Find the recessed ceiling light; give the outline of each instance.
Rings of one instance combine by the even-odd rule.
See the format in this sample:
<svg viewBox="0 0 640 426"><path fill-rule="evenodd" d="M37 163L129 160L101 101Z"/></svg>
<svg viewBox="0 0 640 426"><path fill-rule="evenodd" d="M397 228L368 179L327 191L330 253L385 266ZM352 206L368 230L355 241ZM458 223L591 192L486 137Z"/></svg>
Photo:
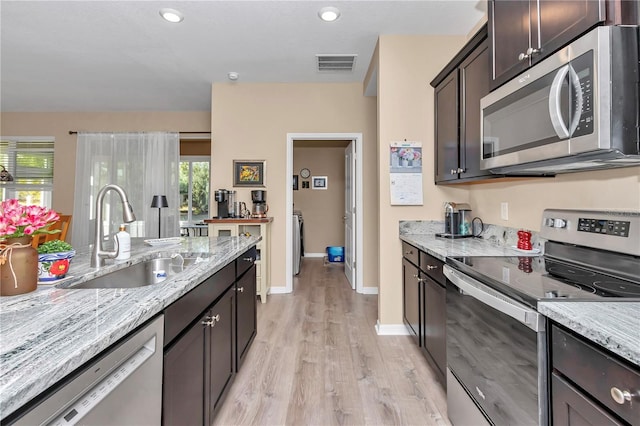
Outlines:
<svg viewBox="0 0 640 426"><path fill-rule="evenodd" d="M340 12L337 8L333 7L324 7L319 10L318 15L323 21L328 22L332 22L336 20L340 17Z"/></svg>
<svg viewBox="0 0 640 426"><path fill-rule="evenodd" d="M174 23L178 23L182 21L183 21L184 17L181 12L178 11L174 9L168 8L162 8L159 12L163 19L167 20L169 22Z"/></svg>

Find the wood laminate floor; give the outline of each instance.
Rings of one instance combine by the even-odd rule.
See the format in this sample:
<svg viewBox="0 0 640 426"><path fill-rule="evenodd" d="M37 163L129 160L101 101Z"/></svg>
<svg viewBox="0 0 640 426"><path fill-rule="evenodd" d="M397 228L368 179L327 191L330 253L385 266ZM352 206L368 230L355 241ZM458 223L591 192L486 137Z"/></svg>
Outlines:
<svg viewBox="0 0 640 426"><path fill-rule="evenodd" d="M325 266L321 258L305 258L300 275L294 279L294 294L270 295L266 304L258 303L258 333L244 363L213 425L449 425L446 414L446 396L420 351L408 336L377 336L374 326L377 318L377 296L357 294L349 286L341 265L332 264Z"/></svg>

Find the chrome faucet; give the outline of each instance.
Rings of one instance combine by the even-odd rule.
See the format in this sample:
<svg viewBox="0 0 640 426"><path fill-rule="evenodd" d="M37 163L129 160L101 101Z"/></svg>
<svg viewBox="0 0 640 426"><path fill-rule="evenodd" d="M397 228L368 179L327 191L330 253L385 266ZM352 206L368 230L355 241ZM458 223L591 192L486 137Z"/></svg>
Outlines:
<svg viewBox="0 0 640 426"><path fill-rule="evenodd" d="M106 258L116 258L120 249L117 247L115 251L110 252L103 249L102 213L104 197L109 190L113 190L117 192L122 202L123 208L123 221L127 224L136 220L135 215L131 206L128 201L127 195L123 188L114 184L106 185L98 192L96 202L96 218L94 238L94 244L91 256L91 267L96 268L104 266Z"/></svg>

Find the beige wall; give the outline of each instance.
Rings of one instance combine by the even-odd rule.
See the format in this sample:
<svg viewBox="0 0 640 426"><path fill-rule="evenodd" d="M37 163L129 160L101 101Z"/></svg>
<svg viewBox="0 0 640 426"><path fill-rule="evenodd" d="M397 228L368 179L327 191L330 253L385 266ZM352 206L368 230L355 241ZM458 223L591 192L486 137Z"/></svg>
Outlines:
<svg viewBox="0 0 640 426"><path fill-rule="evenodd" d="M75 179L75 164L77 135L69 135L69 131L111 132L132 131L210 131L210 111L196 111L192 112L104 112L32 113L4 112L0 117L0 133L4 136L55 136L53 209L63 214L72 214Z"/></svg>
<svg viewBox="0 0 640 426"><path fill-rule="evenodd" d="M299 176L299 190L293 192L294 209L302 211L304 220L305 253L324 253L327 246L344 246L344 227L345 175L345 148L349 142L343 141L337 147L335 143L311 143L294 141L293 162L295 174L299 175L300 170L305 167L311 171L311 176L328 176L327 190L312 190L311 178L306 179L309 183L310 189L302 189L302 183L305 179Z"/></svg>
<svg viewBox="0 0 640 426"><path fill-rule="evenodd" d="M433 90L429 83L465 42L465 36L406 36L384 35L379 37L378 56L378 149L379 185L380 189L378 230L380 242L379 247L379 320L381 324L402 324L401 248L398 232L398 220L440 219L443 202L449 200L463 202L468 201L468 191L464 188L434 186L433 147L433 127L434 105ZM408 140L423 142L423 184L424 206L390 206L389 183L389 142Z"/></svg>
<svg viewBox="0 0 640 426"><path fill-rule="evenodd" d="M212 175L211 188L232 188L232 159L266 160L266 186L269 215L275 217L272 226L272 286L285 287L285 229L286 189L286 153L287 133L363 133L363 158L365 187L363 193L365 211L375 211L377 204L376 165L376 99L362 96L362 84L247 84L214 84L212 88ZM364 286L376 286L378 281L376 261L377 233L375 220L366 214L364 221ZM250 188L237 188L239 201L250 202Z"/></svg>

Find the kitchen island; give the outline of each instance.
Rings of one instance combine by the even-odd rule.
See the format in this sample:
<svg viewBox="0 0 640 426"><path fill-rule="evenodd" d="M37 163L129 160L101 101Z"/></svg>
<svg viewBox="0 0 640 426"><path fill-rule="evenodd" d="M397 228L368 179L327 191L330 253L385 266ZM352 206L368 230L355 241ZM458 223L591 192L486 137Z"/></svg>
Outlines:
<svg viewBox="0 0 640 426"><path fill-rule="evenodd" d="M0 297L0 418L6 417L140 326L197 286L205 279L223 268L260 241L260 237L252 237L186 238L177 244L149 247L140 239L132 239L132 258L125 261L107 261L107 265L97 270L89 266L90 250L78 250L65 281L57 286L41 286L34 292L17 296ZM81 289L63 288L152 258L170 256L176 253L189 257L199 257L203 259L181 273L158 284L134 288L100 289Z"/></svg>

